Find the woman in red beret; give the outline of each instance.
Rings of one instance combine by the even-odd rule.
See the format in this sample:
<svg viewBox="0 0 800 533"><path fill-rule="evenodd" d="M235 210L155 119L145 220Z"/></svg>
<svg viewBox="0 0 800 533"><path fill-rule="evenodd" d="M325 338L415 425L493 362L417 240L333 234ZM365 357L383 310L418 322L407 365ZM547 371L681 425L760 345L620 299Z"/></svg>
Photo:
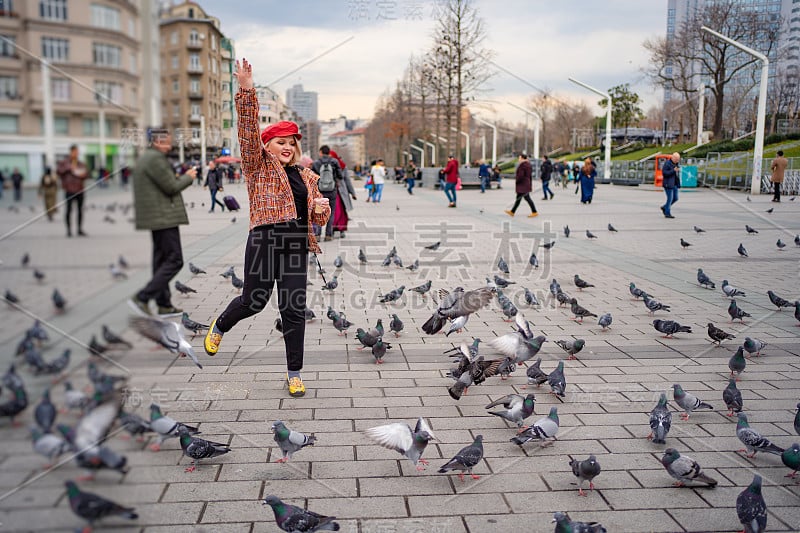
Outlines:
<svg viewBox="0 0 800 533"><path fill-rule="evenodd" d="M238 118L238 132L242 158L241 166L248 190L250 213L250 230L245 251L244 284L242 295L233 299L222 313L211 324L204 343L207 354L213 357L217 352L223 336L240 321L265 309L277 282L279 311L282 320L287 363L287 383L291 397L297 397L305 395L305 388L299 373L303 366L308 252L322 253L312 231L312 224L325 225L331 213L327 198L322 197L317 185L319 177L312 171L297 165L301 157L300 133L296 123L283 121L270 125L259 134L258 111L259 107L253 82L251 65L244 59L241 66L237 60L235 74L240 88L235 98Z"/></svg>

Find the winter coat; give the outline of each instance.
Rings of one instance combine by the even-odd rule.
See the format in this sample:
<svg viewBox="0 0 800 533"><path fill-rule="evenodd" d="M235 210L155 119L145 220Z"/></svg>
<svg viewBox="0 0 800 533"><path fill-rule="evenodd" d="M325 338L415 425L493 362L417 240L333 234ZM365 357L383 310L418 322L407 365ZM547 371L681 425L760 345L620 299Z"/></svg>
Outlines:
<svg viewBox="0 0 800 533"><path fill-rule="evenodd" d="M337 191L347 212L351 212L353 208L351 197L351 195L355 196L355 191L351 181L346 171L342 173L342 179L337 180Z"/></svg>
<svg viewBox="0 0 800 533"><path fill-rule="evenodd" d="M223 184L224 174L222 170L218 168L208 171L205 183L204 185L211 190L217 190L221 189Z"/></svg>
<svg viewBox="0 0 800 533"><path fill-rule="evenodd" d="M673 188L680 188L679 166L670 159L664 163L662 170L662 176L663 180L662 185L664 189Z"/></svg>
<svg viewBox="0 0 800 533"><path fill-rule="evenodd" d="M771 166L772 174L771 178L771 182L776 183L783 183L785 170L788 165L788 160L782 156L777 156L773 161Z"/></svg>
<svg viewBox="0 0 800 533"><path fill-rule="evenodd" d="M532 168L531 163L527 160L523 160L518 166L516 170L516 194L526 194L532 192Z"/></svg>
<svg viewBox="0 0 800 533"><path fill-rule="evenodd" d="M446 182L451 183L457 183L459 175L458 168L458 162L454 159L450 159L444 168L445 178Z"/></svg>
<svg viewBox="0 0 800 533"><path fill-rule="evenodd" d="M548 159L541 164L540 169L541 174L540 179L543 181L547 181L551 179L551 175L553 171L553 165Z"/></svg>
<svg viewBox="0 0 800 533"><path fill-rule="evenodd" d="M177 178L165 154L153 148L148 148L138 160L133 173L133 193L135 220L135 229L148 230L158 230L176 227L182 224L188 224L188 218L181 193L182 190L192 185L194 179L185 173Z"/></svg>
<svg viewBox="0 0 800 533"><path fill-rule="evenodd" d="M89 178L89 173L85 164L79 161L77 161L73 169L71 159L67 158L58 163L57 169L57 173L62 182L62 187L68 195L79 193L83 191L83 181Z"/></svg>

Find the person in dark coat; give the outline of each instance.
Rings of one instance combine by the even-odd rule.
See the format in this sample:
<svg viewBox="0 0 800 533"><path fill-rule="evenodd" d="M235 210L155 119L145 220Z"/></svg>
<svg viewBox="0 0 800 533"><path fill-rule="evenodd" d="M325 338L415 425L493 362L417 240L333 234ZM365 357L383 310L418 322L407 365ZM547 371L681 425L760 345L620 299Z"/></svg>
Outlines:
<svg viewBox="0 0 800 533"><path fill-rule="evenodd" d="M595 178L597 174L595 165L591 159L587 158L584 162L579 175L580 177L581 201L582 204L590 204L592 200L595 183Z"/></svg>
<svg viewBox="0 0 800 533"><path fill-rule="evenodd" d="M333 232L340 231L340 238L345 238L346 232L348 228L349 214L353 210L354 206L353 201L358 200L355 191L347 171L345 163L334 150L330 150L330 156L338 162L341 170L341 179L337 181L337 191L335 212L335 216L333 222Z"/></svg>
<svg viewBox="0 0 800 533"><path fill-rule="evenodd" d="M213 213L216 205L220 206L222 211L224 212L225 206L223 202L219 201L216 197L218 192L223 190L222 186L224 173L221 169L217 167L215 162L211 161L208 165L208 172L204 186L209 189L211 197L211 207L208 213Z"/></svg>
<svg viewBox="0 0 800 533"><path fill-rule="evenodd" d="M535 206L530 196L530 192L532 192L532 167L528 159L527 154L523 153L519 155L519 164L516 171L516 200L511 210L507 210L504 212L513 218L517 209L523 199L527 202L530 207L532 212L528 216L529 218L539 216Z"/></svg>
<svg viewBox="0 0 800 533"><path fill-rule="evenodd" d="M554 196L554 193L550 189L549 185L554 168L547 155L543 155L543 161L540 167L542 185L543 191L543 200L548 200L548 193L551 200Z"/></svg>
<svg viewBox="0 0 800 533"><path fill-rule="evenodd" d="M67 236L72 237L71 226L71 215L73 203L75 204L77 215L77 222L78 236L86 236L83 230L84 181L89 178L89 173L88 169L84 163L78 160L79 153L77 144L70 147L70 156L58 163L57 173L61 181L66 199L66 208L65 221L67 229Z"/></svg>
<svg viewBox="0 0 800 533"><path fill-rule="evenodd" d="M13 187L14 195L14 201L18 202L21 201L22 185L23 180L23 176L20 172L16 167L11 175L11 179Z"/></svg>
<svg viewBox="0 0 800 533"><path fill-rule="evenodd" d="M666 202L660 208L665 217L670 219L674 218L671 213L671 206L678 201L678 190L680 187L680 172L679 168L680 154L676 152L665 162L662 168L662 174L663 180L662 185L666 195Z"/></svg>

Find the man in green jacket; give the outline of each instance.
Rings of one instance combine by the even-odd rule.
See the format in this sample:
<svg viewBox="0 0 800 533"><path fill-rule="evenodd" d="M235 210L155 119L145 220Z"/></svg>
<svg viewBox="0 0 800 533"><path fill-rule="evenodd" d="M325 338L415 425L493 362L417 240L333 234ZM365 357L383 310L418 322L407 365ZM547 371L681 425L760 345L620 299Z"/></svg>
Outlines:
<svg viewBox="0 0 800 533"><path fill-rule="evenodd" d="M153 277L149 283L129 300L131 307L140 314L150 315L149 301L154 299L158 308L158 315L162 317L180 316L182 310L174 307L171 301L169 282L181 270L183 263L179 225L189 223L181 192L192 184L197 174L196 169L190 168L184 175L176 176L166 156L171 148L171 136L165 128L150 129L149 139L150 145L136 163L133 175L133 193L136 229L151 231L153 244Z"/></svg>

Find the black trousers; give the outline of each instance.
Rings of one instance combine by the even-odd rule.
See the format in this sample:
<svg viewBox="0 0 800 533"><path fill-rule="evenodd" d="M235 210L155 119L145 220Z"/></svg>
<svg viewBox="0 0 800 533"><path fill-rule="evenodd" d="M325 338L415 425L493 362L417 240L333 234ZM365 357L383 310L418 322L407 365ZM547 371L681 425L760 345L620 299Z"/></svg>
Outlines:
<svg viewBox="0 0 800 533"><path fill-rule="evenodd" d="M282 322L288 371L300 371L303 365L305 325L306 290L308 262L307 226L291 222L255 227L249 234L245 252L244 283L242 295L233 299L217 319L216 325L223 333L229 331L240 321L263 311L270 299L276 283L278 291L278 307Z"/></svg>
<svg viewBox="0 0 800 533"><path fill-rule="evenodd" d="M183 261L179 227L157 230L152 230L153 251L152 264L153 278L137 295L138 299L145 302L155 299L157 305L163 307L171 307L171 295L169 287L169 283L182 268Z"/></svg>
<svg viewBox="0 0 800 533"><path fill-rule="evenodd" d="M530 207L533 213L537 212L535 205L531 198L529 193L522 194L517 194L515 202L511 210L511 211L515 213L520 204L522 199L526 201Z"/></svg>
<svg viewBox="0 0 800 533"><path fill-rule="evenodd" d="M68 232L71 232L71 215L73 202L76 204L77 218L77 227L79 232L82 231L83 213L83 206L84 194L82 192L72 194L66 193L66 210L65 221Z"/></svg>
<svg viewBox="0 0 800 533"><path fill-rule="evenodd" d="M337 192L335 188L333 191L325 192L321 192L322 196L329 200L329 205L331 209L331 213L327 223L325 227L325 236L333 236L333 223L336 205Z"/></svg>
<svg viewBox="0 0 800 533"><path fill-rule="evenodd" d="M781 192L780 191L781 183L775 182L773 182L774 194L774 195L773 199L779 201L780 201Z"/></svg>

